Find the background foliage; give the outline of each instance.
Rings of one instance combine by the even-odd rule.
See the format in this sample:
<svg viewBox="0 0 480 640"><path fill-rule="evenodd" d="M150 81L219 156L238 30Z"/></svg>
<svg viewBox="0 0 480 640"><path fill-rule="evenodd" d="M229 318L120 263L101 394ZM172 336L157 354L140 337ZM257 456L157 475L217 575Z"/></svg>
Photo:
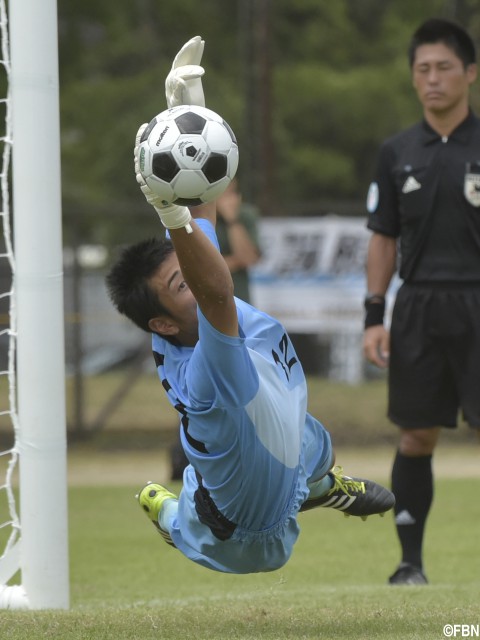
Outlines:
<svg viewBox="0 0 480 640"><path fill-rule="evenodd" d="M380 140L417 120L420 113L410 82L405 50L414 28L427 17L442 16L456 19L467 27L480 44L480 14L476 0L341 0L275 0L239 0L235 3L222 0L147 0L58 0L61 94L63 187L66 241L113 243L145 234L142 223L151 224L151 215L140 213L145 208L132 175L132 143L138 125L164 109L164 78L179 47L193 35L200 34L207 40L203 62L207 71L204 83L208 106L225 116L236 132L241 150L240 176L246 197L260 205L265 215L319 215L332 211L342 214L363 214L363 204ZM473 92L473 106L480 102L478 89Z"/></svg>

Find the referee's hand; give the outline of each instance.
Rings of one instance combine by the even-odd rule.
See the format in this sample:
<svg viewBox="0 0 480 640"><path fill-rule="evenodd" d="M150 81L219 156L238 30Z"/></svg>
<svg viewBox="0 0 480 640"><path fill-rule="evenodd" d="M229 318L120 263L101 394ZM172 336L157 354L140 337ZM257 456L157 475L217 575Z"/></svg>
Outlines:
<svg viewBox="0 0 480 640"><path fill-rule="evenodd" d="M365 358L370 362L381 368L386 368L389 362L390 346L390 335L383 325L375 325L365 329L363 343L363 349Z"/></svg>

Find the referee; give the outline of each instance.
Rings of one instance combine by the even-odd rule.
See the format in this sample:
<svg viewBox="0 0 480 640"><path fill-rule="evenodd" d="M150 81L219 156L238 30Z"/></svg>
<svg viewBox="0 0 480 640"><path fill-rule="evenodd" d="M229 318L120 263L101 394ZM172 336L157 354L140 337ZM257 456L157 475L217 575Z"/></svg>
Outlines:
<svg viewBox="0 0 480 640"><path fill-rule="evenodd" d="M384 142L380 150L375 178L370 186L367 200L368 228L372 231L367 260L367 287L364 348L366 359L382 368L389 367L389 396L388 417L399 429L399 442L392 470L392 490L396 497L395 522L401 549L401 562L389 580L389 584L427 584L422 555L425 524L433 499L432 456L442 428L455 428L460 411L470 427L480 430L480 121L469 108L469 90L477 75L475 46L466 31L455 23L440 19L429 19L416 30L410 43L409 56L413 85L423 109L423 121ZM397 266L397 254L402 285L397 294L390 331L384 327L385 294Z"/></svg>

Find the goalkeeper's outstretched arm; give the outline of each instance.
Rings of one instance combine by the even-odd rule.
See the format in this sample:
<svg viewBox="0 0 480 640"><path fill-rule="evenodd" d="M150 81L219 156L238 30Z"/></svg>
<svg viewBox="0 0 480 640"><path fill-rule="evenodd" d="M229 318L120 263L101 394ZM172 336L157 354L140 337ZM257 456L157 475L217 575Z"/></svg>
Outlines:
<svg viewBox="0 0 480 640"><path fill-rule="evenodd" d="M193 229L193 233L187 233L185 229L175 229L170 232L171 239L174 245L184 279L192 292L200 308L207 319L218 331L227 335L238 336L238 324L237 313L233 293L233 283L230 271L223 257L210 240L192 220L191 224Z"/></svg>
<svg viewBox="0 0 480 640"><path fill-rule="evenodd" d="M181 271L186 282L207 320L220 332L232 336L238 336L238 326L237 313L233 295L233 283L230 271L223 257L195 222L195 218L208 219L214 226L216 221L216 207L214 202L190 209L172 204L166 207L145 183L139 169L139 142L144 129L148 125L142 125L137 133L134 152L136 178L146 199L156 210L164 226L169 229L169 234L175 248ZM166 98L169 107L185 104L194 104L204 107L205 103L201 78L204 72L200 64L205 42L198 35L187 42L176 56L166 81Z"/></svg>

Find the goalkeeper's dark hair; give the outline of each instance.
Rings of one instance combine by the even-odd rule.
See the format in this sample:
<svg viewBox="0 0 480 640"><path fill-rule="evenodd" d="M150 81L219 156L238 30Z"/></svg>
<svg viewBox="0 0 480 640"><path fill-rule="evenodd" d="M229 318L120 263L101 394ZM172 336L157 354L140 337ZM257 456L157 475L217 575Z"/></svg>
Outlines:
<svg viewBox="0 0 480 640"><path fill-rule="evenodd" d="M150 285L150 280L167 256L174 251L171 241L165 239L151 238L123 249L118 259L106 277L106 284L111 301L120 313L124 315L144 331L151 333L148 323L152 318L168 313L159 300L157 295Z"/></svg>
<svg viewBox="0 0 480 640"><path fill-rule="evenodd" d="M476 52L475 45L472 39L465 29L454 22L439 18L431 18L418 27L412 37L408 51L408 56L410 67L413 67L416 51L418 47L426 44L431 44L442 43L455 52L458 58L462 61L465 68L476 62Z"/></svg>

